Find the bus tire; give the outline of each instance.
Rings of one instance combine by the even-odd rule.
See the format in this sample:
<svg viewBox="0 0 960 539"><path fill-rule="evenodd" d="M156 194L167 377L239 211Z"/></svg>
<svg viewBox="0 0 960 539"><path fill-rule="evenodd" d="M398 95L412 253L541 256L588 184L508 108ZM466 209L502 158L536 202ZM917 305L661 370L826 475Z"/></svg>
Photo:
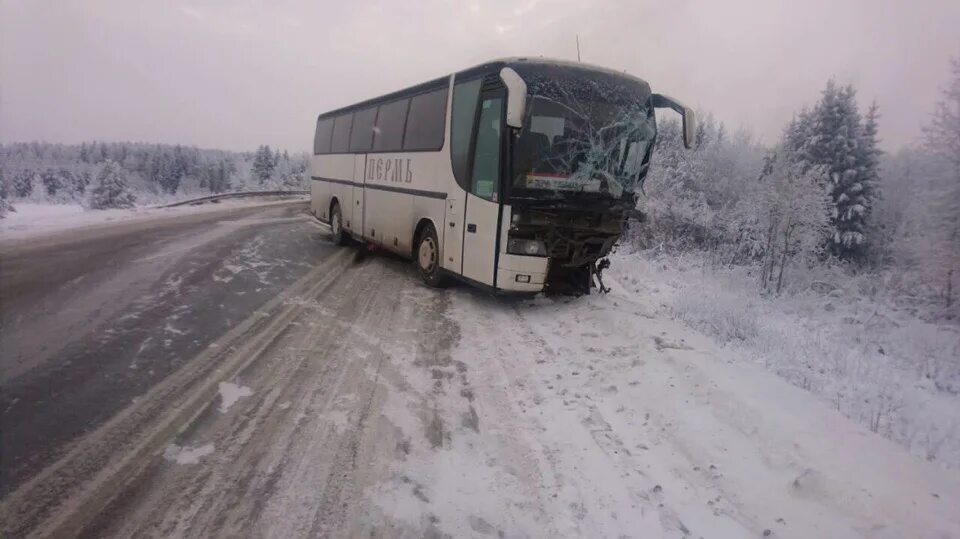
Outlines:
<svg viewBox="0 0 960 539"><path fill-rule="evenodd" d="M343 246L349 244L349 238L342 228L342 216L339 203L335 201L331 209L330 226L332 239L335 244Z"/></svg>
<svg viewBox="0 0 960 539"><path fill-rule="evenodd" d="M435 229L432 224L427 223L423 227L418 237L417 249L415 259L416 264L422 279L427 286L439 288L443 286L445 281L441 272L440 263L439 243Z"/></svg>

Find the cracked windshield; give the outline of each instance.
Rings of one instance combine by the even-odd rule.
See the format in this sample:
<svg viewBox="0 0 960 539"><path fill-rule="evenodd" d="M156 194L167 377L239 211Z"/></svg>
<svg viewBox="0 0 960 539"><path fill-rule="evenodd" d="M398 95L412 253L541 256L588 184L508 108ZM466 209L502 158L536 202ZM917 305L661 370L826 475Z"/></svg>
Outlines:
<svg viewBox="0 0 960 539"><path fill-rule="evenodd" d="M591 77L564 76L558 77L532 76L528 82L528 105L524 128L517 133L514 145L513 187L518 190L538 190L564 192L596 192L619 198L634 191L640 184L640 170L656 137L656 125L648 88L639 81L618 80L605 74L596 74Z"/></svg>

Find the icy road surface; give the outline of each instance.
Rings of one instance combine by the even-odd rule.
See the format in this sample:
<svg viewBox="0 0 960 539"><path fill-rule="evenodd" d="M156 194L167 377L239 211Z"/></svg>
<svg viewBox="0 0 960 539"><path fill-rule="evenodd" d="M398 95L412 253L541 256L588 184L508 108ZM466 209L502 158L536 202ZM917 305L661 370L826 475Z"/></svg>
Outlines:
<svg viewBox="0 0 960 539"><path fill-rule="evenodd" d="M170 286L193 286L190 294L157 297L159 313L129 326L153 328L120 346L83 356L85 378L77 385L55 375L4 412L4 471L10 450L28 460L49 441L58 449L17 475L18 485L0 501L0 529L7 535L80 535L90 537L465 537L777 537L960 538L960 475L909 456L906 450L854 424L807 393L761 369L733 361L709 339L656 314L658 307L614 284L613 294L570 300L509 300L493 298L459 286L438 292L420 285L407 263L388 256L357 257L355 251L330 247L324 232L291 206L239 217L232 233L181 251L179 263L207 268ZM114 403L66 440L29 434L52 413L63 429L99 398ZM226 322L190 338L205 310L220 303L238 306ZM62 353L50 352L42 364L21 366L18 377L41 376ZM278 267L310 265L280 279L263 265L276 258L287 260ZM139 346L148 339L147 350L169 339L178 355L144 355ZM260 287L272 287L243 309L236 301ZM261 239L256 265L242 253ZM148 252L115 265L118 276ZM24 405L40 406L35 413L7 418ZM125 389L151 369L155 373L135 389ZM30 451L13 447L19 439L34 439Z"/></svg>

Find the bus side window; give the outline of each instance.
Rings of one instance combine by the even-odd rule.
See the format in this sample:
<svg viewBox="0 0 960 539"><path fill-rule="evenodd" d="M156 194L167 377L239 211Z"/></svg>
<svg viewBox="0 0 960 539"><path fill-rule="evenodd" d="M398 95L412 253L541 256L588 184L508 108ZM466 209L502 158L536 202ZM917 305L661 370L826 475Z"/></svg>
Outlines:
<svg viewBox="0 0 960 539"><path fill-rule="evenodd" d="M480 197L496 201L500 170L500 138L502 119L503 97L492 97L482 100L478 124L471 185L471 192Z"/></svg>
<svg viewBox="0 0 960 539"><path fill-rule="evenodd" d="M330 153L347 153L349 150L350 135L353 118L353 113L348 113L335 118Z"/></svg>
<svg viewBox="0 0 960 539"><path fill-rule="evenodd" d="M325 154L330 152L333 127L334 123L333 117L322 120L318 120L315 136L314 147L314 154L316 155Z"/></svg>

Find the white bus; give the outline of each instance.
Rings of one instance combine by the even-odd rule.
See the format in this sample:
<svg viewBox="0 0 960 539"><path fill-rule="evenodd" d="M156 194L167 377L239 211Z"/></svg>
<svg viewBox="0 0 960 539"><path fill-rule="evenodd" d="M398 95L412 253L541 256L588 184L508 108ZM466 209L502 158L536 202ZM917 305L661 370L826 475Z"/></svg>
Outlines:
<svg viewBox="0 0 960 539"><path fill-rule="evenodd" d="M628 218L635 213L636 193L646 174L657 132L654 108L670 107L682 115L684 144L689 148L695 132L693 111L664 95L652 94L647 83L629 75L580 63L519 58L494 61L318 116L311 166L311 212L330 226L335 240L343 245L354 239L414 259L426 284L437 287L449 276L495 292L534 292L589 293L601 261L620 237Z"/></svg>

